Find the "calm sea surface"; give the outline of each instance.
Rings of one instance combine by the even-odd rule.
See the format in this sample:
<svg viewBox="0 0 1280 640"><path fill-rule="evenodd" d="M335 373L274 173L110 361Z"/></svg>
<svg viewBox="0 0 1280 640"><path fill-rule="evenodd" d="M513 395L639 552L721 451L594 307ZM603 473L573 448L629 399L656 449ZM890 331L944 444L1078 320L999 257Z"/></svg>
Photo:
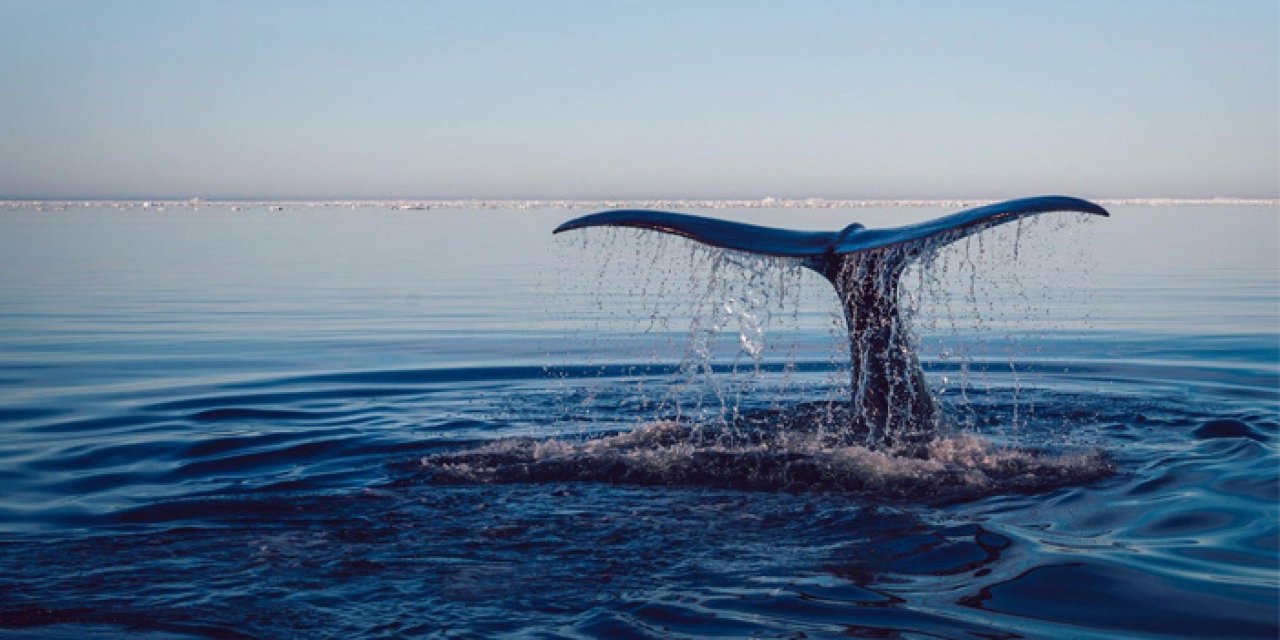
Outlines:
<svg viewBox="0 0 1280 640"><path fill-rule="evenodd" d="M289 205L283 211L207 206L148 209L12 207L0 216L0 638L192 638L605 637L1276 638L1280 622L1280 210L1253 206L1114 207L1108 220L1054 215L973 237L905 276L926 373L947 419L946 443L921 461L846 446L825 449L807 436L847 396L847 364L835 298L824 282L792 265L697 248L687 241L626 230L550 235L555 225L588 210L400 210ZM692 211L761 224L813 229L906 224L950 212L928 208Z"/></svg>

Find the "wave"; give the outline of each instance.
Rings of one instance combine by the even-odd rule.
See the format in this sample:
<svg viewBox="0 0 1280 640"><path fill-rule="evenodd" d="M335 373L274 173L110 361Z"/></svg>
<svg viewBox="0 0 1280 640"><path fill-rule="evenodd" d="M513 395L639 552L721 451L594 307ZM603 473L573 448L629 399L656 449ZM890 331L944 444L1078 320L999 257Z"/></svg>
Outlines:
<svg viewBox="0 0 1280 640"><path fill-rule="evenodd" d="M1113 460L1101 449L1057 451L1006 446L974 433L941 436L921 448L881 450L848 441L848 434L821 425L804 430L785 428L719 428L676 421L659 421L644 424L629 432L589 438L511 438L496 440L466 449L423 456L416 479L438 484L598 482L626 484L692 486L771 491L832 491L853 493L880 501L916 501L946 503L1005 493L1031 493L1095 481L1114 473Z"/></svg>

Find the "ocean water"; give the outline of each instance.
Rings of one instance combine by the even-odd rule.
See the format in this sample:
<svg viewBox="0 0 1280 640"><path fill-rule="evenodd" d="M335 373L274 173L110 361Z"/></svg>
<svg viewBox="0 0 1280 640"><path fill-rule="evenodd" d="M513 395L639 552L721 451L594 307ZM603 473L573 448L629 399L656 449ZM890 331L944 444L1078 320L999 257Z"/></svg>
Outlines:
<svg viewBox="0 0 1280 640"><path fill-rule="evenodd" d="M836 300L824 282L791 264L702 249L684 240L625 230L550 235L556 225L587 210L348 207L294 204L275 211L261 206L7 208L0 222L0 638L799 637L974 638L1275 638L1280 629L1280 212L1273 206L1114 206L1108 220L1053 215L973 237L905 276L926 373L945 415L946 432L925 457L892 456L834 438L849 382ZM760 224L813 229L904 224L947 213L946 208L694 210Z"/></svg>

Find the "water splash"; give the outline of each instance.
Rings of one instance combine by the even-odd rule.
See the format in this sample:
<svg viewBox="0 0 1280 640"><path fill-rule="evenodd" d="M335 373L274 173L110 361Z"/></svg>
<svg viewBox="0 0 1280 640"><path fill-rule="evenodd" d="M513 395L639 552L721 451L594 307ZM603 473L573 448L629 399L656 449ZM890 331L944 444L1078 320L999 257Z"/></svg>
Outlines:
<svg viewBox="0 0 1280 640"><path fill-rule="evenodd" d="M582 245L601 258L595 280L580 289L593 296L600 316L587 330L591 339L635 340L653 363L679 361L672 383L664 386L642 376L628 389L573 395L584 409L576 420L578 434L560 438L500 440L464 451L428 456L421 461L421 478L433 482L535 482L596 481L650 484L689 484L771 490L839 490L896 499L945 501L1003 492L1036 491L1105 477L1113 467L1098 449L1027 448L997 443L1032 418L1021 412L1018 371L1011 352L1008 359L1015 387L1012 414L989 436L992 416L979 417L968 395L972 386L990 383L971 372L976 334L1003 330L1008 337L1036 304L1015 272L1018 257L1042 239L1031 221L997 231L989 241L939 242L846 257L830 275L846 317L811 310L832 308L829 288L799 259L761 256L697 244L659 234L611 227ZM958 366L931 384L921 375L903 379L883 376L890 371L920 371L913 355L924 346L914 327L917 322L939 343L938 360ZM824 368L842 373L805 388L794 364L803 350L843 366ZM621 401L640 407L627 415L650 416L629 432L623 424L603 434L591 415L596 407L616 419ZM831 325L831 342L814 347L789 340L802 323ZM764 362L786 362L780 376L765 370ZM945 396L941 413L919 407ZM935 416L925 425L914 420L921 414Z"/></svg>
<svg viewBox="0 0 1280 640"><path fill-rule="evenodd" d="M648 485L691 485L752 490L787 491L842 491L881 501L923 501L939 503L973 499L997 493L1035 492L1096 480L1112 473L1112 461L1099 449L1061 453L1004 446L976 435L953 435L933 439L922 451L887 450L842 442L820 426L826 420L826 407L808 406L783 414L775 412L756 414L729 431L674 421L649 422L629 432L582 440L525 438L497 440L468 450L424 456L418 471L420 480L435 483L509 483L602 482Z"/></svg>

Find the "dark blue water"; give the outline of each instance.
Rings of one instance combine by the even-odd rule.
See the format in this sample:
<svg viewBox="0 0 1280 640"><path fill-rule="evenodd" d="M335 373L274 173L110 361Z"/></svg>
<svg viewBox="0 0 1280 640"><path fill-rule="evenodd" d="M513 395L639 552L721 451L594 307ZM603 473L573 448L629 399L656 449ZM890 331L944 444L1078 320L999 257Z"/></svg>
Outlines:
<svg viewBox="0 0 1280 640"><path fill-rule="evenodd" d="M847 391L835 301L823 283L784 264L762 263L629 232L551 238L550 229L581 211L348 209L297 205L284 210L170 207L163 211L77 207L52 213L17 207L0 216L0 637L304 638L487 637L874 637L1275 638L1280 614L1280 217L1273 206L1117 207L1111 220L1040 222L954 247L911 281L922 358L950 430L923 459L889 456L829 437ZM906 223L946 212L928 209L720 211L762 224L815 228Z"/></svg>

